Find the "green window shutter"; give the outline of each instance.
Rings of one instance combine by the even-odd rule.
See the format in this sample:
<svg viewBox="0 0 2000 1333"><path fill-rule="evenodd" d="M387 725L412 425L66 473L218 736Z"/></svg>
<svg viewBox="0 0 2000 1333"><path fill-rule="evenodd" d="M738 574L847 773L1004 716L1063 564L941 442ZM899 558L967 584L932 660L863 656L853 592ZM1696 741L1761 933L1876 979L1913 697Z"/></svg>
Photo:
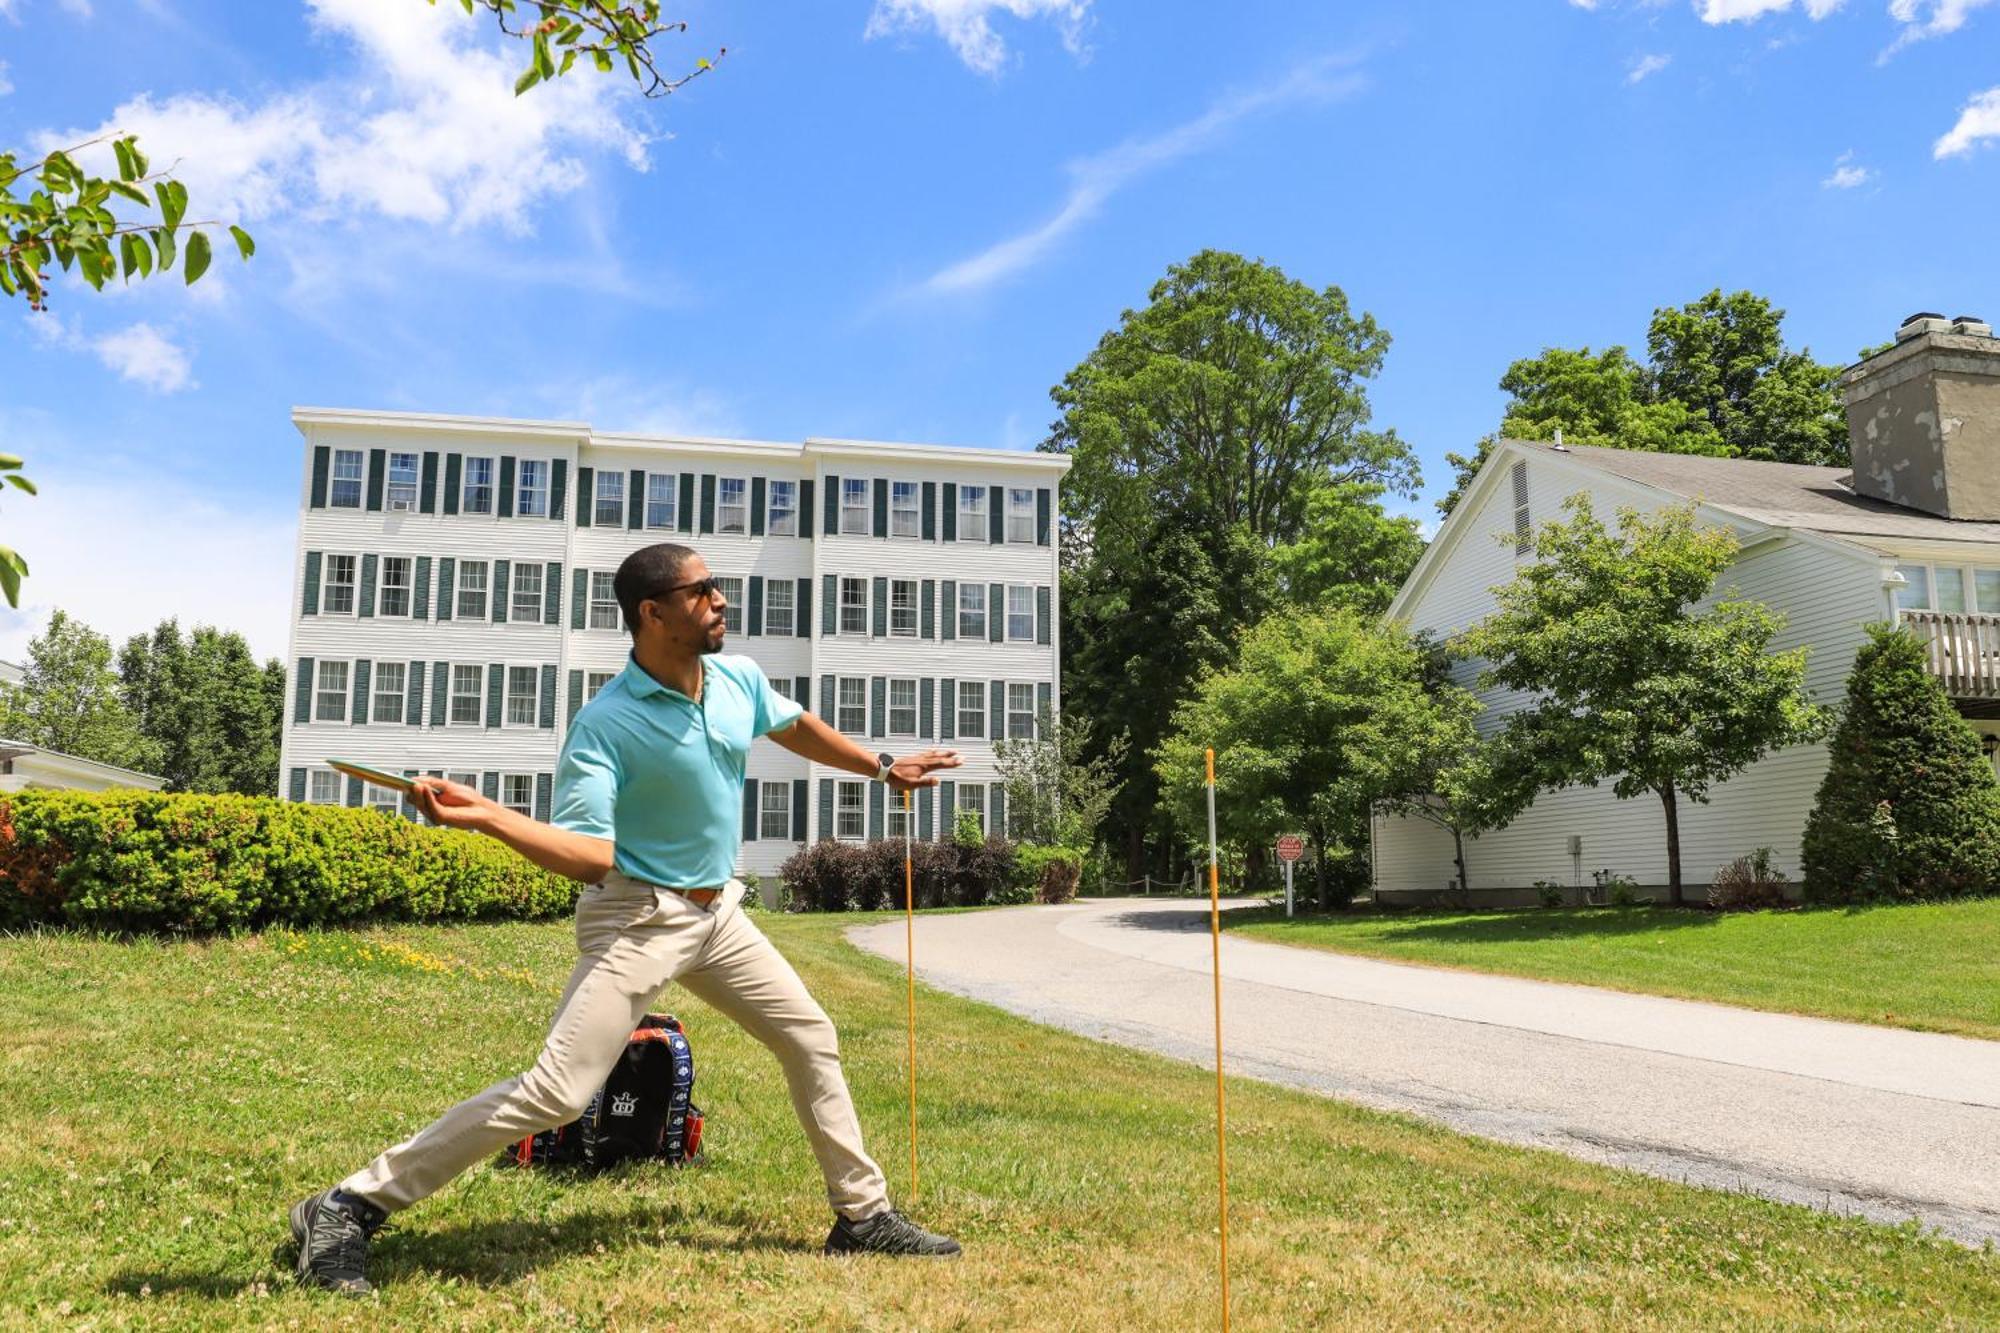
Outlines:
<svg viewBox="0 0 2000 1333"><path fill-rule="evenodd" d="M497 772L488 771L482 774L481 783L481 792L488 800L497 800L499 793L499 776Z"/></svg>
<svg viewBox="0 0 2000 1333"><path fill-rule="evenodd" d="M358 616L364 618L373 617L375 612L375 598L378 558L375 554L365 554L361 560L360 583L358 601Z"/></svg>
<svg viewBox="0 0 2000 1333"><path fill-rule="evenodd" d="M745 779L742 790L741 823L741 840L746 842L758 840L757 816L759 781L753 778Z"/></svg>
<svg viewBox="0 0 2000 1333"><path fill-rule="evenodd" d="M410 796L406 794L401 798L400 807L400 813L406 819L413 821L419 819L419 811ZM406 778L413 778L419 775L419 770L407 769L401 774Z"/></svg>
<svg viewBox="0 0 2000 1333"><path fill-rule="evenodd" d="M838 527L841 484L838 475L827 475L823 507L823 533L828 536L838 535Z"/></svg>
<svg viewBox="0 0 2000 1333"><path fill-rule="evenodd" d="M870 697L869 734L871 738L880 738L885 735L886 691L886 678L881 676L871 677Z"/></svg>
<svg viewBox="0 0 2000 1333"><path fill-rule="evenodd" d="M539 725L542 729L553 730L556 723L556 701L557 667L553 664L544 664L540 670L540 692L538 712Z"/></svg>
<svg viewBox="0 0 2000 1333"><path fill-rule="evenodd" d="M884 798L885 784L871 781L868 785L868 836L870 840L879 841L884 837Z"/></svg>
<svg viewBox="0 0 2000 1333"><path fill-rule="evenodd" d="M933 789L926 787L918 789L916 804L916 826L915 835L918 840L928 842L934 840L933 826L932 822L934 798Z"/></svg>
<svg viewBox="0 0 2000 1333"><path fill-rule="evenodd" d="M813 588L810 577L800 577L796 582L794 620L794 637L810 637L811 629L812 601Z"/></svg>
<svg viewBox="0 0 2000 1333"><path fill-rule="evenodd" d="M838 607L837 602L838 592L836 576L830 574L822 575L822 602L821 631L822 635L832 635L836 633L838 617Z"/></svg>
<svg viewBox="0 0 2000 1333"><path fill-rule="evenodd" d="M307 770L302 767L295 767L290 770L289 785L289 799L294 802L302 802L306 799L307 785Z"/></svg>
<svg viewBox="0 0 2000 1333"><path fill-rule="evenodd" d="M434 661L432 665L431 684L431 727L436 728L444 726L448 718L450 665L444 661Z"/></svg>
<svg viewBox="0 0 2000 1333"><path fill-rule="evenodd" d="M956 483L943 483L941 489L942 525L943 541L950 542L957 540L958 490Z"/></svg>
<svg viewBox="0 0 2000 1333"><path fill-rule="evenodd" d="M1036 493L1037 527L1037 544L1047 546L1052 542L1052 492L1050 488L1038 488Z"/></svg>
<svg viewBox="0 0 2000 1333"><path fill-rule="evenodd" d="M534 812L536 820L546 823L550 820L553 782L552 774L544 772L536 775Z"/></svg>
<svg viewBox="0 0 2000 1333"><path fill-rule="evenodd" d="M419 660L409 662L406 667L407 683L405 722L406 726L422 726L423 690L425 663Z"/></svg>
<svg viewBox="0 0 2000 1333"><path fill-rule="evenodd" d="M794 679L794 688L793 699L803 707L809 708L811 697L811 676L799 676Z"/></svg>
<svg viewBox="0 0 2000 1333"><path fill-rule="evenodd" d="M792 797L791 801L792 841L803 843L808 840L808 814L807 810L808 792L808 782L804 779L793 779L791 787Z"/></svg>
<svg viewBox="0 0 2000 1333"><path fill-rule="evenodd" d="M886 479L877 478L873 480L872 494L873 498L872 533L877 538L886 538L888 534L888 517L889 483Z"/></svg>
<svg viewBox="0 0 2000 1333"><path fill-rule="evenodd" d="M642 530L644 526L646 498L646 473L641 469L630 469L627 479L626 508L627 512L626 525L628 530Z"/></svg>
<svg viewBox="0 0 2000 1333"><path fill-rule="evenodd" d="M989 837L1007 838L1005 788L1003 783L995 782L989 787L990 817L987 827Z"/></svg>
<svg viewBox="0 0 2000 1333"><path fill-rule="evenodd" d="M578 503L576 519L576 527L585 528L592 526L594 516L594 469L590 467L580 466L578 470Z"/></svg>
<svg viewBox="0 0 2000 1333"><path fill-rule="evenodd" d="M948 841L952 837L955 821L955 781L945 780L939 783L939 819L938 832L940 841Z"/></svg>
<svg viewBox="0 0 2000 1333"><path fill-rule="evenodd" d="M888 580L884 577L875 577L872 582L873 619L872 621L873 633L876 637L886 637L888 633Z"/></svg>
<svg viewBox="0 0 2000 1333"><path fill-rule="evenodd" d="M716 475L712 474L701 474L701 485L700 533L705 534L713 533L715 525Z"/></svg>
<svg viewBox="0 0 2000 1333"><path fill-rule="evenodd" d="M1052 704L1052 686L1050 682L1045 681L1037 683L1036 690L1037 709L1035 727L1037 739L1046 739L1044 732L1044 718L1050 716Z"/></svg>
<svg viewBox="0 0 2000 1333"><path fill-rule="evenodd" d="M368 659L356 659L353 664L350 716L350 723L354 725L364 725L369 721L370 685L372 662Z"/></svg>
<svg viewBox="0 0 2000 1333"><path fill-rule="evenodd" d="M987 612L989 640L996 643L1004 641L1005 617L1005 592L1004 585L997 583L988 584L988 597Z"/></svg>
<svg viewBox="0 0 2000 1333"><path fill-rule="evenodd" d="M452 557L444 557L439 560L439 577L436 604L436 619L441 622L452 620L454 612L456 559Z"/></svg>
<svg viewBox="0 0 2000 1333"><path fill-rule="evenodd" d="M490 582L490 619L497 624L507 622L511 563L505 560L494 560L491 565Z"/></svg>
<svg viewBox="0 0 2000 1333"><path fill-rule="evenodd" d="M330 447L322 445L314 448L312 457L309 508L322 509L327 507L327 496L330 473Z"/></svg>
<svg viewBox="0 0 2000 1333"><path fill-rule="evenodd" d="M366 484L366 510L373 512L381 511L386 469L386 449L372 449L368 452Z"/></svg>
<svg viewBox="0 0 2000 1333"><path fill-rule="evenodd" d="M929 677L924 677L920 680L919 691L919 716L918 721L920 738L927 740L933 739L935 734L933 720L935 701L935 681Z"/></svg>
<svg viewBox="0 0 2000 1333"><path fill-rule="evenodd" d="M576 567L572 572L570 627L574 630L584 630L587 625L589 582L590 574L586 568Z"/></svg>
<svg viewBox="0 0 2000 1333"><path fill-rule="evenodd" d="M565 459L557 459L552 462L551 473L551 490L548 516L551 521L563 521L565 516L568 465Z"/></svg>
<svg viewBox="0 0 2000 1333"><path fill-rule="evenodd" d="M921 581L919 592L919 634L922 639L934 639L936 634L935 613L935 600L936 584L934 580L926 579Z"/></svg>
<svg viewBox="0 0 2000 1333"><path fill-rule="evenodd" d="M1036 642L1040 645L1049 645L1051 641L1051 587L1047 585L1038 585L1036 591Z"/></svg>
<svg viewBox="0 0 2000 1333"><path fill-rule="evenodd" d="M440 454L436 451L425 451L422 456L420 482L419 512L429 514L436 513L436 487Z"/></svg>
<svg viewBox="0 0 2000 1333"><path fill-rule="evenodd" d="M749 532L751 536L761 536L765 535L766 479L760 476L751 478Z"/></svg>
<svg viewBox="0 0 2000 1333"><path fill-rule="evenodd" d="M581 669L570 669L568 677L567 721L572 727L583 704L583 673Z"/></svg>
<svg viewBox="0 0 2000 1333"><path fill-rule="evenodd" d="M1005 520L1006 486L989 486L987 490L988 508L989 541L993 544L1002 544L1005 540Z"/></svg>
<svg viewBox="0 0 2000 1333"><path fill-rule="evenodd" d="M446 453L445 461L444 490L442 512L447 516L459 513L462 469L462 456L457 453Z"/></svg>
<svg viewBox="0 0 2000 1333"><path fill-rule="evenodd" d="M748 636L760 636L763 632L763 577L755 575L749 577L748 592L748 601L746 609L746 631Z"/></svg>
<svg viewBox="0 0 2000 1333"><path fill-rule="evenodd" d="M932 541L936 540L936 482L926 481L921 486L921 535L923 540Z"/></svg>
<svg viewBox="0 0 2000 1333"><path fill-rule="evenodd" d="M834 836L834 822L833 818L834 798L834 785L832 779L823 778L819 780L818 807L818 840L831 840Z"/></svg>
<svg viewBox="0 0 2000 1333"><path fill-rule="evenodd" d="M315 659L311 657L300 657L295 672L295 697L294 722L303 724L311 722L314 666Z"/></svg>
<svg viewBox="0 0 2000 1333"><path fill-rule="evenodd" d="M497 517L510 518L514 516L516 460L514 456L503 455L500 459L497 508Z"/></svg>
<svg viewBox="0 0 2000 1333"><path fill-rule="evenodd" d="M346 782L345 797L345 805L351 808L360 808L363 803L363 784L359 778L349 777Z"/></svg>
<svg viewBox="0 0 2000 1333"><path fill-rule="evenodd" d="M810 478L801 480L798 491L799 499L795 527L800 537L806 540L812 540L814 533L814 524L812 520L814 495L814 481Z"/></svg>
<svg viewBox="0 0 2000 1333"><path fill-rule="evenodd" d="M835 699L835 677L829 673L821 676L819 716L831 725L836 722Z"/></svg>
<svg viewBox="0 0 2000 1333"><path fill-rule="evenodd" d="M487 670L487 701L486 728L495 729L501 727L503 714L503 696L505 668L503 663L491 663Z"/></svg>
<svg viewBox="0 0 2000 1333"><path fill-rule="evenodd" d="M989 681L989 717L988 738L990 744L1005 738L1005 693L1006 687L1004 681Z"/></svg>
<svg viewBox="0 0 2000 1333"><path fill-rule="evenodd" d="M305 555L302 615L309 616L318 614L319 605L322 556L319 551L307 551Z"/></svg>
<svg viewBox="0 0 2000 1333"><path fill-rule="evenodd" d="M687 534L693 530L694 508L694 488L695 478L693 473L685 472L679 475L678 498L676 510L677 530Z"/></svg>
<svg viewBox="0 0 2000 1333"><path fill-rule="evenodd" d="M938 739L943 740L955 739L957 698L956 693L956 681L951 678L943 678L939 688L939 724Z"/></svg>
<svg viewBox="0 0 2000 1333"><path fill-rule="evenodd" d="M949 641L956 639L958 619L957 590L957 581L946 580L941 583L940 616L940 639Z"/></svg>
<svg viewBox="0 0 2000 1333"><path fill-rule="evenodd" d="M430 586L432 559L427 556L419 556L415 562L415 573L411 604L412 617L421 620L428 619L430 612Z"/></svg>
<svg viewBox="0 0 2000 1333"><path fill-rule="evenodd" d="M543 622L547 625L561 625L561 600L562 596L561 563L552 561L546 563L544 581L544 611Z"/></svg>

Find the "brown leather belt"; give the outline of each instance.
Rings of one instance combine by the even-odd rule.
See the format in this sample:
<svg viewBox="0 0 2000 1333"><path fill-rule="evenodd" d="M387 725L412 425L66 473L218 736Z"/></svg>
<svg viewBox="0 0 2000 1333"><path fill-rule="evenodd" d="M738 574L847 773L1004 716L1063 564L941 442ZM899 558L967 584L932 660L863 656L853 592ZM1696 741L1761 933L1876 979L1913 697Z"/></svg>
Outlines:
<svg viewBox="0 0 2000 1333"><path fill-rule="evenodd" d="M704 908L709 907L722 896L725 890L720 888L682 889L669 887L668 891L673 892Z"/></svg>

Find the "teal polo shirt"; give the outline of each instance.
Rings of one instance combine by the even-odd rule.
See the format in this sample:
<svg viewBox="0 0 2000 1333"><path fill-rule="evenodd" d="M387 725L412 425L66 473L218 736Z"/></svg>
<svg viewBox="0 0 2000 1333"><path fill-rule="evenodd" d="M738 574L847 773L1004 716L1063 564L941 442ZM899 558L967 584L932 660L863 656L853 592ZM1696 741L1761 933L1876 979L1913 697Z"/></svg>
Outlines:
<svg viewBox="0 0 2000 1333"><path fill-rule="evenodd" d="M702 657L706 677L699 702L662 683L632 659L576 716L558 762L552 822L555 827L613 841L615 869L635 879L666 887L695 888L720 885L732 876L740 839L746 758L753 739L792 724L805 710L776 692L757 663L746 656L713 654Z"/></svg>

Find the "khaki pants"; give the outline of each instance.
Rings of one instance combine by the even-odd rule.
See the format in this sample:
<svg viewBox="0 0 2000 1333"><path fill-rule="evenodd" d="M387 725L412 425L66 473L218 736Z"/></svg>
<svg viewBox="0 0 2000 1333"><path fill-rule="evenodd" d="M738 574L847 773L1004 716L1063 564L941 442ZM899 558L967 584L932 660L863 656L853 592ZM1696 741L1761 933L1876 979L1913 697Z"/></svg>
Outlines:
<svg viewBox="0 0 2000 1333"><path fill-rule="evenodd" d="M839 1060L835 1029L792 968L738 905L745 888L733 878L711 909L614 872L602 883L586 889L578 902L575 929L579 953L539 1058L531 1069L465 1101L340 1184L388 1212L407 1207L437 1191L461 1172L523 1137L576 1119L616 1062L631 1033L662 987L674 980L772 1049L782 1065L794 1106L825 1178L829 1201L837 1212L857 1221L888 1207L886 1181L867 1154Z"/></svg>

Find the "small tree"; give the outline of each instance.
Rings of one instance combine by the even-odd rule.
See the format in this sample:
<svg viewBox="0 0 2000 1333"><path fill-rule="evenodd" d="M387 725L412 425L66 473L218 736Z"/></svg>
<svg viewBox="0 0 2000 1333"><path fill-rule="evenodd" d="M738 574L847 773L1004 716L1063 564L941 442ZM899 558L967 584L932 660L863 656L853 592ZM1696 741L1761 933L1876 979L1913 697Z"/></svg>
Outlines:
<svg viewBox="0 0 2000 1333"><path fill-rule="evenodd" d="M1511 715L1500 735L1496 767L1547 788L1611 780L1620 800L1650 791L1661 800L1666 828L1670 900L1684 902L1678 816L1681 798L1705 803L1711 785L1739 772L1772 749L1823 736L1827 714L1804 692L1805 648L1772 655L1767 648L1784 619L1760 603L1726 596L1705 611L1693 609L1736 556L1738 542L1725 528L1696 526L1693 505L1669 506L1650 518L1625 509L1614 536L1594 517L1587 493L1566 500L1571 519L1545 525L1535 536L1535 560L1496 593L1501 609L1464 638L1464 651L1490 662L1482 682L1534 692L1540 703Z"/></svg>
<svg viewBox="0 0 2000 1333"><path fill-rule="evenodd" d="M143 735L158 749L158 770L172 791L274 793L283 715L283 665L274 660L259 667L242 635L200 625L184 637L175 619L162 621L150 634L130 637L117 656L121 695Z"/></svg>
<svg viewBox="0 0 2000 1333"><path fill-rule="evenodd" d="M158 761L158 749L143 736L133 715L122 701L109 639L57 609L44 634L31 641L22 685L7 689L0 701L0 735L82 758L132 769L147 770Z"/></svg>
<svg viewBox="0 0 2000 1333"><path fill-rule="evenodd" d="M1039 713L1033 738L1003 739L995 742L995 753L1013 833L1023 841L1086 850L1093 845L1096 832L1119 789L1116 770L1124 755L1122 739L1099 748L1088 722L1045 706Z"/></svg>
<svg viewBox="0 0 2000 1333"><path fill-rule="evenodd" d="M1818 900L1938 897L1991 892L2000 884L2000 787L1976 735L1926 668L1924 647L1910 634L1885 625L1869 627L1870 639L1856 654L1841 720L1830 744L1831 760L1806 826L1803 843L1805 893Z"/></svg>

